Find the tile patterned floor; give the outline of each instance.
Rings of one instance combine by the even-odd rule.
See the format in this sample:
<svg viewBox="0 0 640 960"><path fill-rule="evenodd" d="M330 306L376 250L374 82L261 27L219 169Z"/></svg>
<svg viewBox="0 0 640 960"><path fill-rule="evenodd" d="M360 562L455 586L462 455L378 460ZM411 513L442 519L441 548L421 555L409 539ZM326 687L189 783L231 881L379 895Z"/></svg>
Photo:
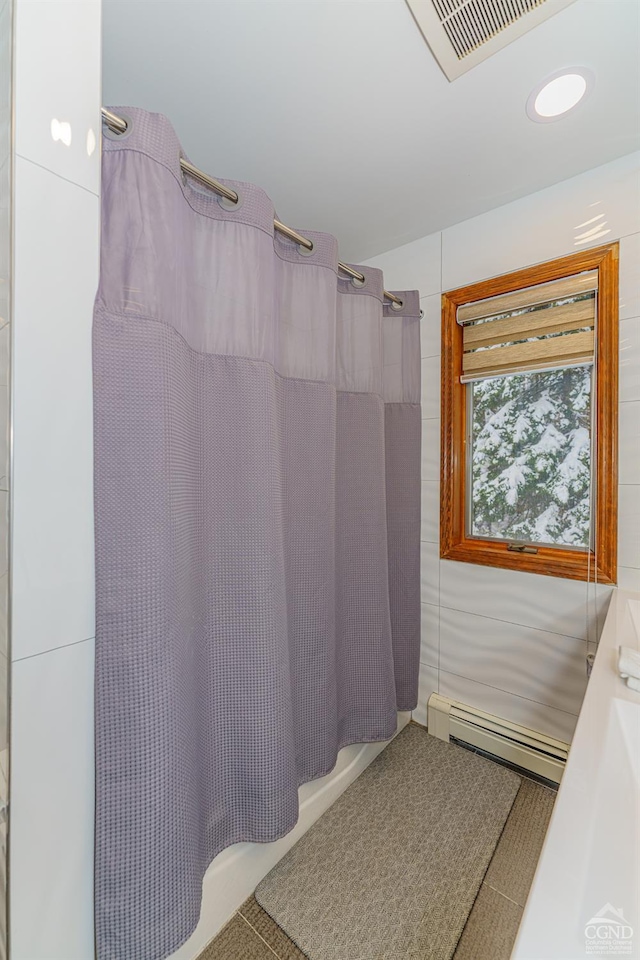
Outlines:
<svg viewBox="0 0 640 960"><path fill-rule="evenodd" d="M275 960L306 960L305 956L257 903L253 896L241 906L239 911L202 953L197 960Z"/></svg>
<svg viewBox="0 0 640 960"><path fill-rule="evenodd" d="M509 960L526 900L535 872L556 797L556 791L524 778L460 940L453 960Z"/></svg>
<svg viewBox="0 0 640 960"><path fill-rule="evenodd" d="M509 960L527 896L535 871L556 796L555 792L546 787L524 778L457 948L453 960ZM305 956L251 897L199 957L198 960L305 960Z"/></svg>

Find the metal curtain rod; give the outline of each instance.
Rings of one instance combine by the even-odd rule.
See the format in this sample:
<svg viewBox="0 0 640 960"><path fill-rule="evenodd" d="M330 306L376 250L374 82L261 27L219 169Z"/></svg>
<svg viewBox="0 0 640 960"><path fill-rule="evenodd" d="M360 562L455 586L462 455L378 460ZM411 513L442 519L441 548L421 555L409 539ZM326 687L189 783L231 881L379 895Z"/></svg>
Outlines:
<svg viewBox="0 0 640 960"><path fill-rule="evenodd" d="M224 198L232 203L237 203L239 198L237 193L202 171L181 156L180 163L182 171L203 185L211 189ZM313 242L274 218L274 229L278 232L310 251L314 248ZM128 125L126 120L103 107L101 112L103 120L108 127L116 133L121 134L126 132ZM358 282L363 283L366 279L364 275L342 262L338 262L338 269ZM397 309L403 308L403 301L391 293L385 290L382 295Z"/></svg>

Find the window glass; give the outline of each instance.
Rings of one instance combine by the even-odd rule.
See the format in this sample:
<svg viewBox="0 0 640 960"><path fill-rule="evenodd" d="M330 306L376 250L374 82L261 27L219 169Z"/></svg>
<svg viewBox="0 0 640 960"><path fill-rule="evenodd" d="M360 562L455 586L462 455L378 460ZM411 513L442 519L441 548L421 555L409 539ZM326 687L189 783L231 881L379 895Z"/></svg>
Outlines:
<svg viewBox="0 0 640 960"><path fill-rule="evenodd" d="M589 547L591 483L591 423L592 365L585 365L544 372L511 374L472 382L465 387L468 392L471 455L468 459L467 506L467 534L475 537L583 548Z"/></svg>

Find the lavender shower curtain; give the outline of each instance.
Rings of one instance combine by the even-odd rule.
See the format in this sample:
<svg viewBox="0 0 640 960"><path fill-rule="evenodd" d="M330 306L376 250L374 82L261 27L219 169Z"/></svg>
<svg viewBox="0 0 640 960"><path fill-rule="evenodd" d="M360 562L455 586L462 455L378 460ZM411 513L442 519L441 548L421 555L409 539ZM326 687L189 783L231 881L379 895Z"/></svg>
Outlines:
<svg viewBox="0 0 640 960"><path fill-rule="evenodd" d="M362 266L367 282L360 288L337 272L337 242L330 235L303 231L315 244L310 256L273 231L273 204L258 187L226 181L242 198L234 209L181 176L179 143L167 119L138 110L114 108L131 119L127 135L104 139L101 279L94 314L95 470L97 590L96 737L97 760L96 923L99 960L161 960L189 937L199 918L202 878L214 855L236 841L273 841L294 827L298 814L298 785L330 772L342 745L390 738L396 728L396 711L416 705L419 656L420 385L419 294L402 291L402 310L383 305L381 272Z"/></svg>

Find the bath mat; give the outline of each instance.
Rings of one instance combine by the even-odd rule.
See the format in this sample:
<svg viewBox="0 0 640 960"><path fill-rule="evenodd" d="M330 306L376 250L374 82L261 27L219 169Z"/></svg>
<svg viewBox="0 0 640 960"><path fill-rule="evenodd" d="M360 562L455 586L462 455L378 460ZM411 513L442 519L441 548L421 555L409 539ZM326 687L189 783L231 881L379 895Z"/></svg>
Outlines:
<svg viewBox="0 0 640 960"><path fill-rule="evenodd" d="M451 960L459 938L522 780L512 772L462 748L436 739L412 723L392 742L261 882L255 893L256 900L311 960Z"/></svg>

